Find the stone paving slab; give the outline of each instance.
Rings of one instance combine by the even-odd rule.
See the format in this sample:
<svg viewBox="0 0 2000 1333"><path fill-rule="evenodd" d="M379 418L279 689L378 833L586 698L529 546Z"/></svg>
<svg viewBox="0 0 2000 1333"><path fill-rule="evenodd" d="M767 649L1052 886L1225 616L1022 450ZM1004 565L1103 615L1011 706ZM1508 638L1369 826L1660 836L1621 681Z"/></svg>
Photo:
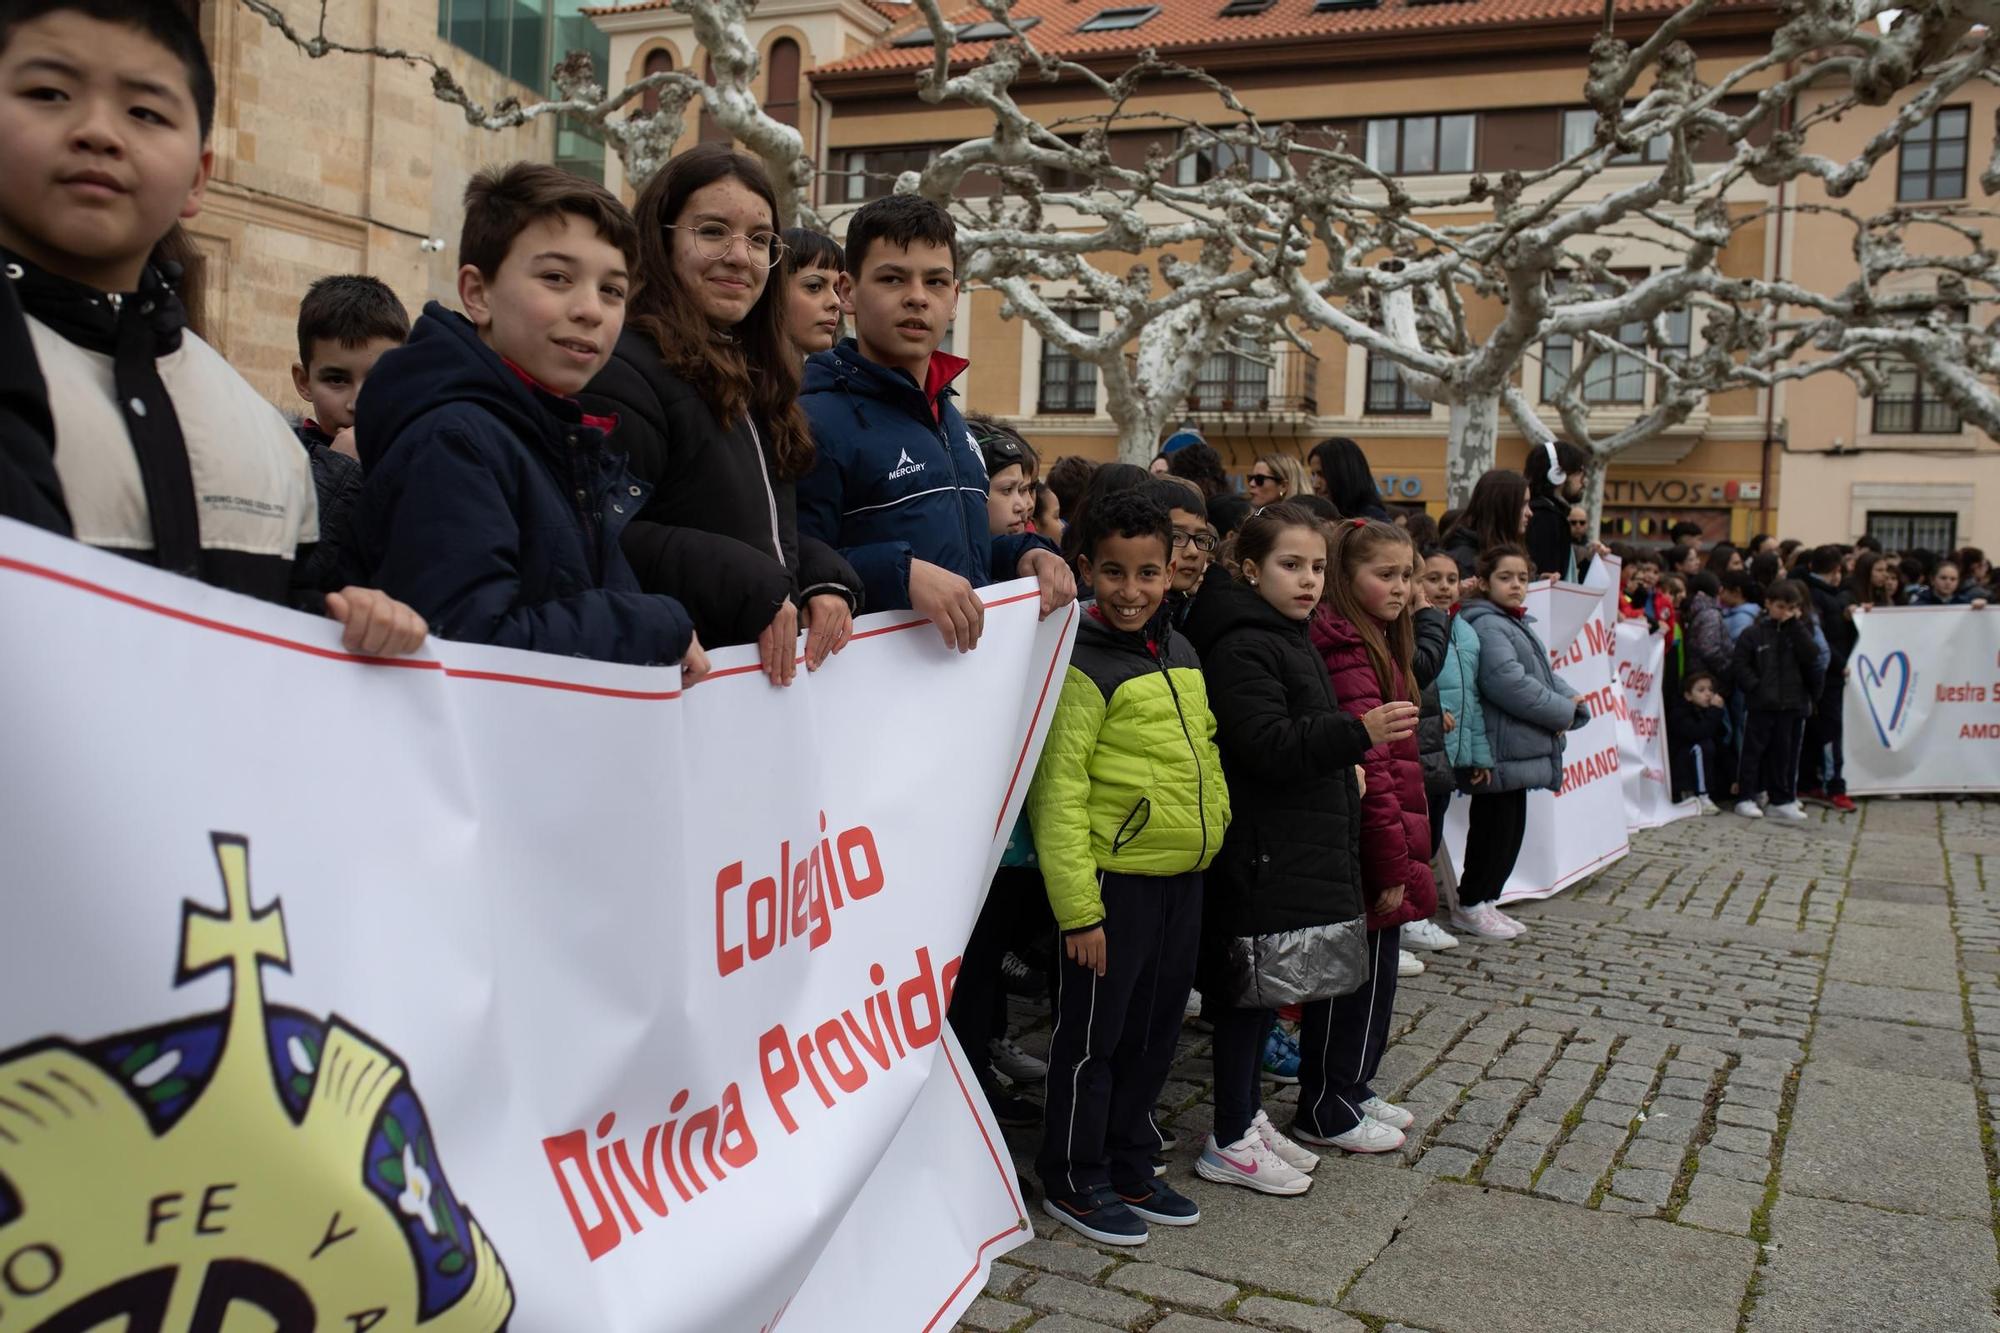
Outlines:
<svg viewBox="0 0 2000 1333"><path fill-rule="evenodd" d="M1787 1192L1992 1224L1992 1206L1972 1089L1966 1085L1833 1064L1809 1064L1800 1087L1783 1161L1783 1189Z"/></svg>
<svg viewBox="0 0 2000 1333"><path fill-rule="evenodd" d="M1773 1233L1785 1239L1770 1246L1756 1304L1745 1326L1749 1333L1824 1333L1828 1330L1894 1330L1898 1333L1989 1333L2000 1326L1992 1311L1993 1291L2000 1278L1990 1223L1947 1220L1887 1212L1857 1204L1786 1196L1779 1201L1773 1215Z"/></svg>
<svg viewBox="0 0 2000 1333"><path fill-rule="evenodd" d="M1811 1064L1844 1064L1883 1072L1970 1083L1971 1070L1963 1034L1958 1031L1822 1013L1814 1033L1810 1057Z"/></svg>
<svg viewBox="0 0 2000 1333"><path fill-rule="evenodd" d="M1947 929L1930 931L1843 923L1835 938L1827 972L1828 979L1882 987L1890 986L1908 989L1955 992L1959 991L1954 943Z"/></svg>
<svg viewBox="0 0 2000 1333"><path fill-rule="evenodd" d="M1445 1333L1598 1333L1706 1333L1733 1330L1757 1256L1754 1242L1665 1223L1590 1211L1503 1192L1441 1183L1428 1190L1394 1241L1371 1266L1342 1305L1351 1312L1407 1322Z"/></svg>
<svg viewBox="0 0 2000 1333"><path fill-rule="evenodd" d="M1866 985L1828 980L1820 998L1819 1013L1939 1027L1956 1032L1963 1030L1963 1011L1958 994L1935 989L1914 990L1888 986Z"/></svg>

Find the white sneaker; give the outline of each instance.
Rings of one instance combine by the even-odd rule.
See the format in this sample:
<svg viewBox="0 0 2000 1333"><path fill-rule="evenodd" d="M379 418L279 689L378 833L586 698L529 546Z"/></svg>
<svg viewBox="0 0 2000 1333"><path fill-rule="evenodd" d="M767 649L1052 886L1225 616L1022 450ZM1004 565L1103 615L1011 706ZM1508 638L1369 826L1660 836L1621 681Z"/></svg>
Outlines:
<svg viewBox="0 0 2000 1333"><path fill-rule="evenodd" d="M1016 1083L1041 1081L1047 1078L1048 1064L1023 1050L1012 1038L997 1038L989 1041L989 1052L995 1069Z"/></svg>
<svg viewBox="0 0 2000 1333"><path fill-rule="evenodd" d="M1366 1116L1399 1131L1407 1130L1414 1124L1415 1116L1406 1109L1388 1102L1377 1095L1368 1099L1361 1104L1361 1109Z"/></svg>
<svg viewBox="0 0 2000 1333"><path fill-rule="evenodd" d="M1338 1148L1349 1153L1370 1154L1393 1151L1404 1144L1406 1137L1402 1131L1365 1115L1356 1125L1342 1134L1325 1137L1312 1134L1294 1126L1293 1134L1304 1142Z"/></svg>
<svg viewBox="0 0 2000 1333"><path fill-rule="evenodd" d="M1808 814L1796 799L1790 803L1772 805L1767 812L1768 815L1794 822L1808 822Z"/></svg>
<svg viewBox="0 0 2000 1333"><path fill-rule="evenodd" d="M1405 949L1435 951L1447 950L1457 947L1459 941L1433 921L1428 919L1402 925L1398 944Z"/></svg>
<svg viewBox="0 0 2000 1333"><path fill-rule="evenodd" d="M1252 1123L1252 1132L1268 1149L1287 1165L1300 1172L1310 1174L1320 1163L1320 1157L1295 1143L1277 1130L1264 1111L1260 1110Z"/></svg>
<svg viewBox="0 0 2000 1333"><path fill-rule="evenodd" d="M1513 937L1523 936L1529 933L1527 926L1519 920L1508 915L1495 904L1487 904L1491 914L1503 928L1509 929Z"/></svg>
<svg viewBox="0 0 2000 1333"><path fill-rule="evenodd" d="M1399 978L1408 978L1422 975L1426 969L1424 962L1408 950L1399 949L1397 974Z"/></svg>
<svg viewBox="0 0 2000 1333"><path fill-rule="evenodd" d="M1734 808L1734 813L1740 817L1756 819L1764 818L1764 811L1757 806L1755 802L1746 799L1738 802Z"/></svg>
<svg viewBox="0 0 2000 1333"><path fill-rule="evenodd" d="M1196 1173L1205 1180L1237 1185L1263 1193L1288 1196L1302 1194L1311 1187L1312 1178L1290 1166L1265 1146L1254 1127L1239 1142L1223 1147L1211 1133L1196 1163Z"/></svg>
<svg viewBox="0 0 2000 1333"><path fill-rule="evenodd" d="M1462 907L1454 909L1450 918L1453 928L1462 933L1486 940L1508 940L1513 938L1513 933L1502 923L1496 920L1490 904L1479 904L1469 908Z"/></svg>
<svg viewBox="0 0 2000 1333"><path fill-rule="evenodd" d="M1720 807L1705 794L1701 794L1697 796L1698 806L1698 811L1701 816L1720 814Z"/></svg>
<svg viewBox="0 0 2000 1333"><path fill-rule="evenodd" d="M1196 1017L1202 1012L1203 1000L1201 993L1197 990L1191 989L1184 1004L1184 1017Z"/></svg>

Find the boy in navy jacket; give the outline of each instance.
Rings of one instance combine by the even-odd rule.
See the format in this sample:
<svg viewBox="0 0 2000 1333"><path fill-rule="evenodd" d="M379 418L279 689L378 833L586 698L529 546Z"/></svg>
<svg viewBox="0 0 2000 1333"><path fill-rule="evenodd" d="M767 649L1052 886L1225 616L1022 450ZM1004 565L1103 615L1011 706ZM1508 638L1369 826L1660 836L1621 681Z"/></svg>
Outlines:
<svg viewBox="0 0 2000 1333"><path fill-rule="evenodd" d="M684 684L705 676L708 667L684 608L671 597L643 592L619 547L619 534L643 505L647 491L603 445L611 422L586 416L573 398L608 361L622 326L637 235L630 213L606 190L548 165L522 163L477 174L466 190L458 285L464 317L431 302L405 345L380 357L359 399L355 429L366 477L355 524L354 545L381 585L420 610L441 637L638 665L681 665Z"/></svg>
<svg viewBox="0 0 2000 1333"><path fill-rule="evenodd" d="M956 227L942 207L916 196L898 195L868 203L853 216L846 238L846 265L853 282L855 336L808 359L802 402L818 446L815 467L797 486L799 531L836 547L861 577L869 610L913 608L932 618L947 645L963 652L974 647L984 625L980 586L1031 575L1040 581L1043 615L1075 598L1074 581L1051 542L1034 534L987 535L987 478L979 449L968 433L949 387L969 363L938 350L958 301Z"/></svg>

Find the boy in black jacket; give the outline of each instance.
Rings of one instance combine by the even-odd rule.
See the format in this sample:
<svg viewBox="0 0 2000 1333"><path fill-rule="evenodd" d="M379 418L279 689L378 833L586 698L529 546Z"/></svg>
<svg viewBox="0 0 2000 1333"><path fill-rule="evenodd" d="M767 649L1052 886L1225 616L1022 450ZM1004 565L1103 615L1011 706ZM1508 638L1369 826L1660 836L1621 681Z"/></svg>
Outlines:
<svg viewBox="0 0 2000 1333"><path fill-rule="evenodd" d="M1764 615L1742 633L1736 644L1733 671L1746 699L1747 713L1738 772L1738 816L1763 818L1754 797L1761 789L1767 793L1769 814L1799 823L1807 819L1795 793L1803 725L1822 686L1816 647L1802 616L1807 593L1796 581L1780 580L1766 592Z"/></svg>
<svg viewBox="0 0 2000 1333"><path fill-rule="evenodd" d="M1671 701L1665 714L1672 789L1676 801L1691 793L1697 798L1701 815L1718 814L1719 807L1712 798L1718 792L1727 797L1731 768L1723 758L1728 742L1727 707L1710 672L1696 671L1682 682L1682 698Z"/></svg>
<svg viewBox="0 0 2000 1333"><path fill-rule="evenodd" d="M354 528L355 549L383 587L419 609L443 638L645 666L681 664L683 684L708 673L686 611L671 597L642 591L620 548L619 535L643 505L647 491L603 445L609 421L588 417L573 398L608 360L621 328L637 234L630 213L604 189L546 164L519 163L479 173L467 187L457 288L466 316L430 303L405 346L382 356L360 403L356 431L366 477Z"/></svg>

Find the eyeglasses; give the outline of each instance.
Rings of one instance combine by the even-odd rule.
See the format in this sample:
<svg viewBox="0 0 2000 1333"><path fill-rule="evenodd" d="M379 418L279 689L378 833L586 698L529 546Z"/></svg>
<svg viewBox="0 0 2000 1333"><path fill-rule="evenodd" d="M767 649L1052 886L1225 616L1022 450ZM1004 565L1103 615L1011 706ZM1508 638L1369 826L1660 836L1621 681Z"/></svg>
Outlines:
<svg viewBox="0 0 2000 1333"><path fill-rule="evenodd" d="M1259 473L1246 474L1245 481L1247 485L1263 485L1278 484L1282 479L1272 475Z"/></svg>
<svg viewBox="0 0 2000 1333"><path fill-rule="evenodd" d="M1172 536L1172 546L1177 549L1192 545L1198 550L1205 553L1213 552L1217 544L1217 540L1213 535L1206 533L1192 533L1176 530Z"/></svg>
<svg viewBox="0 0 2000 1333"><path fill-rule="evenodd" d="M733 232L720 223L705 223L691 227L674 224L666 224L668 230L684 230L692 233L696 250L703 257L711 261L724 259L730 255L737 241L745 241L747 258L752 263L767 269L776 266L787 247L775 232L760 230L746 235Z"/></svg>

